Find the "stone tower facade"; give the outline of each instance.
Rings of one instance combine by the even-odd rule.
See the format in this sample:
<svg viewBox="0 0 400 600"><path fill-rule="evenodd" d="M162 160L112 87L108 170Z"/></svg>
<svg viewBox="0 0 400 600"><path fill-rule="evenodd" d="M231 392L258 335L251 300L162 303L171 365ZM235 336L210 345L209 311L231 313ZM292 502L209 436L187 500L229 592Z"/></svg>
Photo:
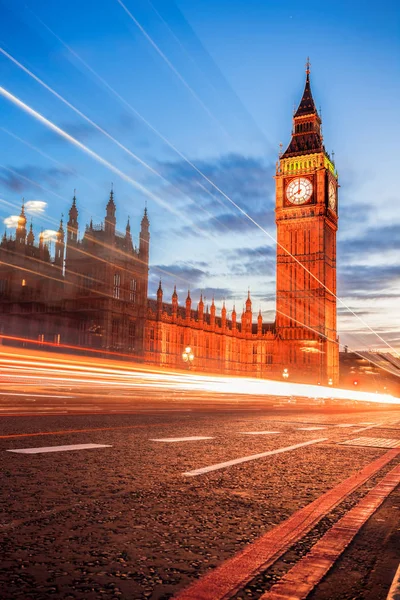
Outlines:
<svg viewBox="0 0 400 600"><path fill-rule="evenodd" d="M293 118L293 127L291 140L286 150L280 156L276 172L277 269L276 328L282 361L290 368L291 373L302 372L310 382L316 377L321 384L337 383L339 351L336 327L336 233L338 225L338 176L333 162L324 147L321 129L321 119L316 109L311 91L309 63L307 63L305 87L302 98Z"/></svg>

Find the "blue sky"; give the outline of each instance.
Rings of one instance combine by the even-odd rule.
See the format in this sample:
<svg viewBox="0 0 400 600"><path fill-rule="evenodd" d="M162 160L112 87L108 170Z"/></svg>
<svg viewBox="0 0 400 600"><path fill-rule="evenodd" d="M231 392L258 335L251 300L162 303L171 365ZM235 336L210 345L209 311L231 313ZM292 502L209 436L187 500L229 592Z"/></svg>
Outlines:
<svg viewBox="0 0 400 600"><path fill-rule="evenodd" d="M398 177L400 126L397 101L400 96L400 10L396 1L376 4L362 2L302 3L287 2L200 0L165 1L127 0L124 4L132 19L117 0L94 2L35 0L0 1L0 46L127 149L123 150L26 74L4 55L0 55L1 86L101 156L124 174L123 178L45 127L5 98L0 96L0 219L17 214L22 198L46 202L46 211L34 215L34 228L55 228L62 212L66 215L76 187L81 232L88 221L102 222L111 180L114 184L119 229L123 230L129 214L135 236L146 200L151 224L150 295L161 273L166 300L176 283L182 303L190 286L195 303L201 290L220 307L222 299L240 311L250 286L255 313L261 308L266 321L275 318L275 252L272 240L243 217L182 158L182 154L271 234L275 236L273 175L280 142L289 143L293 105L300 101L304 83L304 63L310 55L313 96L322 110L324 140L328 151L334 150L341 185L338 245L338 295L365 323L339 305L339 331L342 342L356 348L389 348L367 326L371 327L391 346L400 350L400 203ZM150 167L146 169L132 154Z"/></svg>

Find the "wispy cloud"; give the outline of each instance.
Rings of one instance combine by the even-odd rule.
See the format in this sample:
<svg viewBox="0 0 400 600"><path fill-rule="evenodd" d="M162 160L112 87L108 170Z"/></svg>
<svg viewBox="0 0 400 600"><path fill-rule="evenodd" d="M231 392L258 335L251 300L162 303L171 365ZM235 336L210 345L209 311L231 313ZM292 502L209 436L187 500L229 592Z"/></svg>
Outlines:
<svg viewBox="0 0 400 600"><path fill-rule="evenodd" d="M16 228L18 225L19 216L15 215L11 215L11 216L4 218L3 221L7 228Z"/></svg>
<svg viewBox="0 0 400 600"><path fill-rule="evenodd" d="M10 166L9 170L5 169L0 173L0 185L4 186L8 189L15 192L22 192L33 187L36 188L36 184L47 184L51 183L52 187L58 188L66 177L71 176L71 170L55 167L45 168L34 165L26 165L22 167L14 167Z"/></svg>
<svg viewBox="0 0 400 600"><path fill-rule="evenodd" d="M232 153L223 156L199 161L192 160L196 167L221 190L235 202L245 210L258 211L261 207L261 203L265 207L272 196L274 188L273 175L274 171L272 165L266 163L260 158L251 157ZM159 162L158 167L161 172L168 180L194 199L201 200L204 204L215 206L219 199L226 207L231 205L222 195L185 161L171 161L169 162Z"/></svg>
<svg viewBox="0 0 400 600"><path fill-rule="evenodd" d="M26 202L25 203L25 209L28 214L40 214L44 213L46 206L47 208L47 204L45 201L37 200L31 200Z"/></svg>
<svg viewBox="0 0 400 600"><path fill-rule="evenodd" d="M42 234L44 241L55 241L57 238L57 232L54 230L47 229L43 231Z"/></svg>

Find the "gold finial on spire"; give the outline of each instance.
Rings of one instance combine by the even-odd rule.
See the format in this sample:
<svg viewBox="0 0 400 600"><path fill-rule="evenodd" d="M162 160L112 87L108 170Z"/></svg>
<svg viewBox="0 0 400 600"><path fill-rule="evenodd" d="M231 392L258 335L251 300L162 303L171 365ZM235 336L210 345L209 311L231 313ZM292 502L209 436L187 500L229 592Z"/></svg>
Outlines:
<svg viewBox="0 0 400 600"><path fill-rule="evenodd" d="M310 73L310 67L311 65L309 57L307 57L306 68L306 74L309 75Z"/></svg>
<svg viewBox="0 0 400 600"><path fill-rule="evenodd" d="M281 157L283 152L283 145L281 141L279 144L279 157Z"/></svg>

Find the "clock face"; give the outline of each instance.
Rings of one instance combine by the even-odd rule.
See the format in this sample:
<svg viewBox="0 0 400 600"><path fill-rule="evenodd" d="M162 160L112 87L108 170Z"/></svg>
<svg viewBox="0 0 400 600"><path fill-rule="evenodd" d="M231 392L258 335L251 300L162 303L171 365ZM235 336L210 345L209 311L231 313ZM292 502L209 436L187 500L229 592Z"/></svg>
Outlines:
<svg viewBox="0 0 400 600"><path fill-rule="evenodd" d="M336 190L335 186L332 181L329 182L328 197L328 204L331 209L334 210L336 209Z"/></svg>
<svg viewBox="0 0 400 600"><path fill-rule="evenodd" d="M313 186L310 180L303 177L299 177L292 180L288 185L286 189L286 196L288 201L292 204L299 205L303 204L309 200L312 194Z"/></svg>

